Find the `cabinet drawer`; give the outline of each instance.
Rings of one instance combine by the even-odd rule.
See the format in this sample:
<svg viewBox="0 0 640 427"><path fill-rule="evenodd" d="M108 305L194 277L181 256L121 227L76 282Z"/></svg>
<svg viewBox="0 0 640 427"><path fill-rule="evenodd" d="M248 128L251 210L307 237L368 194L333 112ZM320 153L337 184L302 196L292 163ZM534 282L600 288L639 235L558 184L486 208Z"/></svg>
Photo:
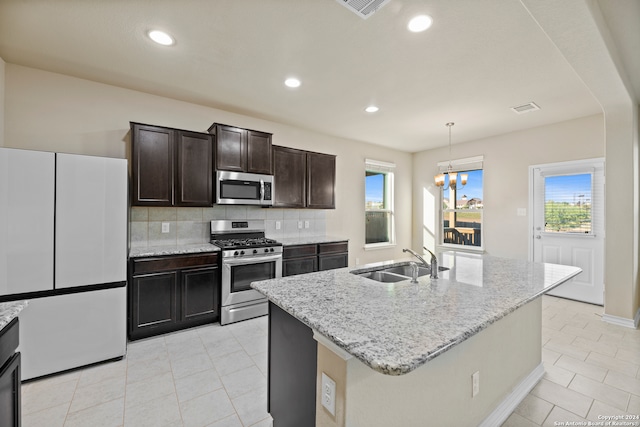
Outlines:
<svg viewBox="0 0 640 427"><path fill-rule="evenodd" d="M283 249L283 259L295 258L300 257L313 256L317 254L317 245L313 244L314 245L308 245L286 246Z"/></svg>
<svg viewBox="0 0 640 427"><path fill-rule="evenodd" d="M327 243L319 244L319 254L341 253L348 252L348 242L343 242Z"/></svg>
<svg viewBox="0 0 640 427"><path fill-rule="evenodd" d="M217 261L218 255L215 253L207 253L209 254L196 255L174 256L151 258L146 258L138 260L134 258L132 275L154 272L170 271L184 268L208 265L217 265Z"/></svg>
<svg viewBox="0 0 640 427"><path fill-rule="evenodd" d="M334 269L346 267L348 263L348 254L338 254L336 255L331 255L319 256L318 266L318 270L321 271Z"/></svg>
<svg viewBox="0 0 640 427"><path fill-rule="evenodd" d="M301 274L310 273L317 271L317 256L313 256L309 257L299 258L283 261L283 277Z"/></svg>

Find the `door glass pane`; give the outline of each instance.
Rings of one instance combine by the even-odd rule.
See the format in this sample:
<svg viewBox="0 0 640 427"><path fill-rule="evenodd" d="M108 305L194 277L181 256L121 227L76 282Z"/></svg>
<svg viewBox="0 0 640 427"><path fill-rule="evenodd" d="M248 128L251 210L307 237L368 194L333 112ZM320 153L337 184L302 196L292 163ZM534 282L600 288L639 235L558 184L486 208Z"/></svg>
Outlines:
<svg viewBox="0 0 640 427"><path fill-rule="evenodd" d="M471 170L469 171L458 171L457 176L458 181L453 189L448 188L450 180L449 174L445 174L445 184L442 195L442 226L442 243L453 245L482 247L482 239L483 191L483 170ZM463 186L461 180L461 174L467 174L467 183Z"/></svg>
<svg viewBox="0 0 640 427"><path fill-rule="evenodd" d="M544 177L545 201L545 232L560 233L577 233L590 234L592 230L592 215L591 211L592 193L592 173L579 174Z"/></svg>

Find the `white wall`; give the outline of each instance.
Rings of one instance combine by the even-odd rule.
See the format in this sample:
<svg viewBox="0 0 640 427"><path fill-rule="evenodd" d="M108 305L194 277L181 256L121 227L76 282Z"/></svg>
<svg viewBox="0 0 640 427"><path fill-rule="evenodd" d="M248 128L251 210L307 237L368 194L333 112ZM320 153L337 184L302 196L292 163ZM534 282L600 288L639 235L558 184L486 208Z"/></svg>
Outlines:
<svg viewBox="0 0 640 427"><path fill-rule="evenodd" d="M486 252L498 256L523 259L528 258L528 216L517 216L517 208L526 208L528 214L529 165L549 163L580 159L604 157L604 123L602 114L506 134L466 143L454 144L452 148L453 159L484 155L484 220L482 238ZM431 248L437 240L432 231L437 229L438 217L434 214L439 198L439 191L433 183L433 177L437 172L437 162L448 160L448 148L440 148L416 153L413 160L413 178L414 214L413 247L419 249L424 245Z"/></svg>
<svg viewBox="0 0 640 427"><path fill-rule="evenodd" d="M0 57L0 147L4 146L5 121L4 119L5 117L5 62Z"/></svg>
<svg viewBox="0 0 640 427"><path fill-rule="evenodd" d="M402 257L401 247L409 247L411 239L411 154L369 144L329 136L273 122L85 80L7 63L6 76L5 145L8 147L124 158L129 157L129 121L133 121L204 132L214 121L273 133L274 144L337 155L336 210L326 210L326 229L328 234L350 239L350 265L354 264L356 257L362 263ZM378 159L397 163L396 188L397 248L365 252L363 248L365 236L364 225L364 158Z"/></svg>

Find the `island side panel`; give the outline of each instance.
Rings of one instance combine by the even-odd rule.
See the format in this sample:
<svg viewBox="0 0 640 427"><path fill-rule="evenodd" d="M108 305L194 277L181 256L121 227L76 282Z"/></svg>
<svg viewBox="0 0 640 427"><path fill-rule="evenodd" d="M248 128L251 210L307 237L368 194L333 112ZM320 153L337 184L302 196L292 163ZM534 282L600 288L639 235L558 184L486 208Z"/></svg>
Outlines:
<svg viewBox="0 0 640 427"><path fill-rule="evenodd" d="M332 417L326 413L318 402L318 427L344 427L406 425L440 425L477 426L531 373L541 364L541 299L537 298L509 315L412 372L399 376L388 376L375 371L355 358L343 361L334 355L327 356L324 351L318 350L318 376L321 369L333 369L337 390L345 386L346 395L337 394L336 408L344 406L344 416ZM472 397L471 375L476 371L480 371L480 392L476 397ZM341 375L339 369L340 363L346 369L346 377Z"/></svg>
<svg viewBox="0 0 640 427"><path fill-rule="evenodd" d="M317 344L313 337L313 333L311 329L270 301L269 306L269 336L268 409L273 419L273 427L284 427L315 426L316 410L316 384Z"/></svg>

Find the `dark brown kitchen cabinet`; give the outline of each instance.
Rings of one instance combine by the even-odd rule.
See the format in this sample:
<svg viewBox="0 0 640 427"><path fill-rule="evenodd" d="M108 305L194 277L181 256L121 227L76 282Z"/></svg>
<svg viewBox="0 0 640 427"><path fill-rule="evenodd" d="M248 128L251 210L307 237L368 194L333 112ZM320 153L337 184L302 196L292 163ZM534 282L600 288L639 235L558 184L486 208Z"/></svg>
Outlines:
<svg viewBox="0 0 640 427"><path fill-rule="evenodd" d="M331 242L315 244L287 245L283 247L283 276L289 276L346 267L348 264L348 241L339 241L335 242Z"/></svg>
<svg viewBox="0 0 640 427"><path fill-rule="evenodd" d="M335 163L336 157L332 155L311 152L307 152L307 179L306 184L307 208L324 209L335 209L335 181L336 167Z"/></svg>
<svg viewBox="0 0 640 427"><path fill-rule="evenodd" d="M283 276L289 276L314 272L314 271L318 271L317 244L310 244L308 245L288 245L283 247L283 270L282 272Z"/></svg>
<svg viewBox="0 0 640 427"><path fill-rule="evenodd" d="M0 426L17 427L21 426L21 375L20 370L21 356L19 352L16 352L19 342L19 323L18 318L14 318L10 323L0 330Z"/></svg>
<svg viewBox="0 0 640 427"><path fill-rule="evenodd" d="M326 154L305 151L286 147L273 146L274 168L274 207L295 208L335 209L335 156Z"/></svg>
<svg viewBox="0 0 640 427"><path fill-rule="evenodd" d="M213 134L215 139L216 161L216 170L220 170L266 174L270 175L273 171L272 164L272 135L268 133L215 123L208 129L209 133Z"/></svg>
<svg viewBox="0 0 640 427"><path fill-rule="evenodd" d="M213 147L211 138L208 134L137 123L131 123L132 147L132 178L133 184L132 205L145 206L199 206L204 207L213 205Z"/></svg>
<svg viewBox="0 0 640 427"><path fill-rule="evenodd" d="M301 150L278 146L273 146L274 170L274 207L299 208L304 208L306 204L306 152Z"/></svg>
<svg viewBox="0 0 640 427"><path fill-rule="evenodd" d="M135 258L130 261L130 280L128 304L128 320L129 336L132 340L164 333L215 321L219 318L220 296L218 254L201 254L151 257L147 258Z"/></svg>

